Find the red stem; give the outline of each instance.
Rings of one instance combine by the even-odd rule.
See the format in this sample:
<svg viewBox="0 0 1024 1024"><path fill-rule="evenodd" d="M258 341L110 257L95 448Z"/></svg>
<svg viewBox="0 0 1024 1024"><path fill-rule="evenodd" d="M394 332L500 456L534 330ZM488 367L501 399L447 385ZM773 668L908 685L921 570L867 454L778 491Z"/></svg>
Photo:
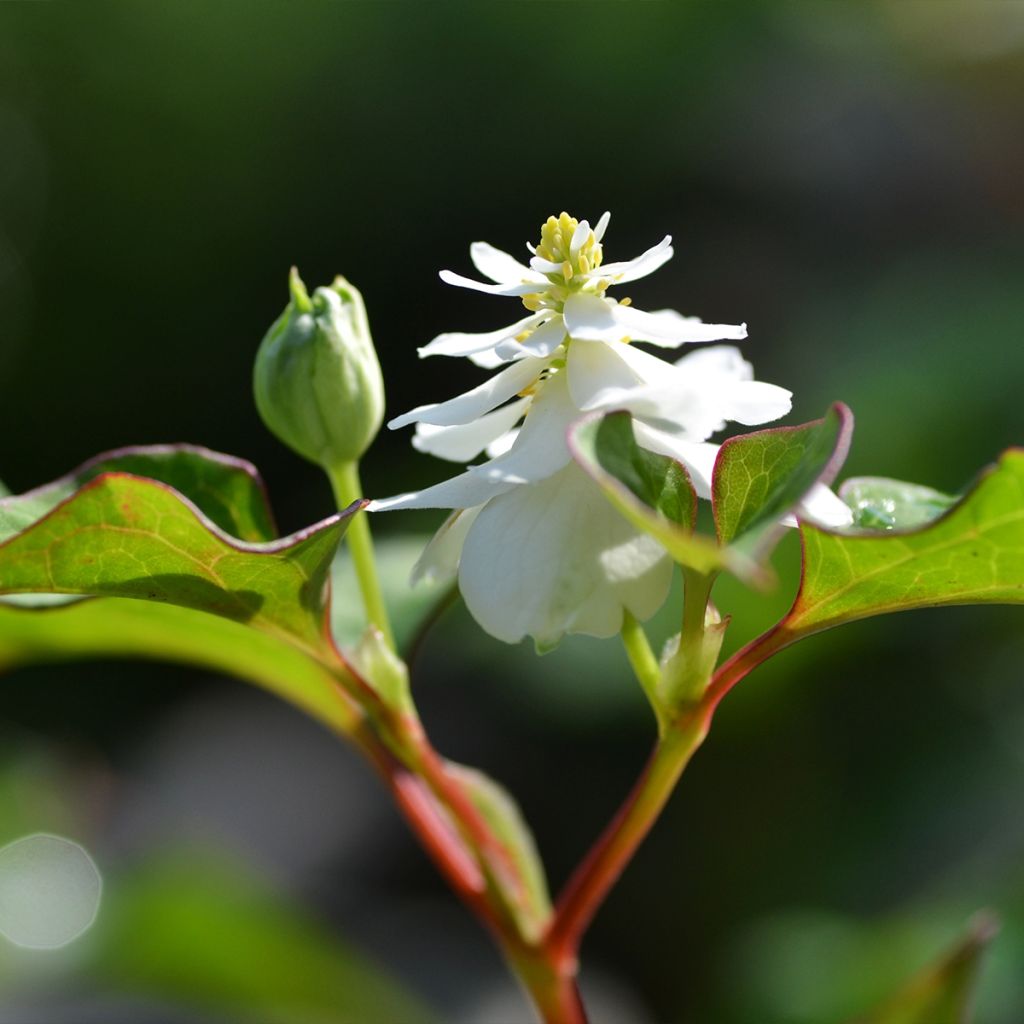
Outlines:
<svg viewBox="0 0 1024 1024"><path fill-rule="evenodd" d="M716 708L726 693L753 669L797 638L780 626L762 635L723 664L715 674L701 701L670 726L659 740L639 778L612 820L570 878L559 898L545 944L556 966L562 971L575 970L580 942L594 916L659 817L689 761L706 737Z"/></svg>
<svg viewBox="0 0 1024 1024"><path fill-rule="evenodd" d="M694 714L670 727L656 745L640 777L612 820L571 877L558 899L552 924L546 938L546 945L555 963L564 969L575 968L580 942L591 921L661 813L687 763L706 735L710 719L699 706Z"/></svg>

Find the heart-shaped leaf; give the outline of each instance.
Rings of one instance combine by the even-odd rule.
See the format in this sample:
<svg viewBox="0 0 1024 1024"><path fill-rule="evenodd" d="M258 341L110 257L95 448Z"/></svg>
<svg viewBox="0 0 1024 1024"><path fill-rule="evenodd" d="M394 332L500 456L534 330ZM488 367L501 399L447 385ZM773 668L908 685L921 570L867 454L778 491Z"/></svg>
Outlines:
<svg viewBox="0 0 1024 1024"><path fill-rule="evenodd" d="M0 545L0 594L66 594L127 597L173 604L242 622L315 651L329 650L325 624L328 574L337 544L358 505L288 538L255 543L234 538L190 500L168 483L103 468L67 496L79 480L74 476L24 496L0 500L6 538ZM253 478L236 463L193 450L172 449L157 458L163 468L240 533L266 536L270 524L261 493L253 491ZM127 458L140 459L152 468L154 456L132 452ZM13 536L10 530L41 511ZM215 484L216 479L228 485L221 491Z"/></svg>
<svg viewBox="0 0 1024 1024"><path fill-rule="evenodd" d="M216 526L240 540L256 543L273 540L277 535L263 483L254 467L246 461L192 445L160 445L123 448L97 456L62 478L19 496L0 501L0 542L33 523L96 477L109 472L127 473L165 483L196 505Z"/></svg>
<svg viewBox="0 0 1024 1024"><path fill-rule="evenodd" d="M721 548L710 538L694 532L697 513L697 498L687 470L678 461L642 448L636 443L630 414L624 410L607 414L595 413L582 417L571 426L568 435L569 449L576 461L598 485L616 508L637 528L648 533L663 545L675 561L707 574L727 566L743 575L749 575L749 560L732 557L730 552Z"/></svg>
<svg viewBox="0 0 1024 1024"><path fill-rule="evenodd" d="M798 426L773 428L730 438L722 444L715 463L712 481L712 500L717 536L722 545L730 544L759 561L763 560L784 530L782 521L818 483L832 483L848 451L853 422L849 408L837 402L823 419Z"/></svg>
<svg viewBox="0 0 1024 1024"><path fill-rule="evenodd" d="M804 557L802 585L796 600L783 625L786 635L801 636L864 617L908 609L961 604L1024 603L1024 450L1010 449L995 466L984 473L965 497L942 515L913 530L858 531L833 532L805 524L801 528Z"/></svg>

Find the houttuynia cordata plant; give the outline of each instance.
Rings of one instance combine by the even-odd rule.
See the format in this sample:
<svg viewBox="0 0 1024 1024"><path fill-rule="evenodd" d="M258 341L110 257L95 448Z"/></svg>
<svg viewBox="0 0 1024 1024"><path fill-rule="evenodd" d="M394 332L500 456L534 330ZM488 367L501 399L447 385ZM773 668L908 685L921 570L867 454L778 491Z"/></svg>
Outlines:
<svg viewBox="0 0 1024 1024"><path fill-rule="evenodd" d="M547 219L526 263L479 241L469 251L482 281L443 271L442 280L518 306L514 322L485 333L444 333L419 350L420 357L466 358L483 371L482 382L466 393L414 409L389 421L392 429L415 424L414 447L460 466L454 475L422 491L366 500L358 466L384 421L384 389L361 295L344 277L310 292L293 270L289 302L255 357L255 397L262 419L280 440L328 474L339 512L290 536L279 537L256 469L239 459L184 445L126 448L98 456L62 479L0 502L0 624L4 666L98 654L159 657L214 667L270 690L322 722L367 757L447 883L491 933L542 1019L550 1024L580 1024L587 1015L576 985L580 942L606 896L653 825L710 728L719 702L754 669L784 648L831 627L883 613L953 604L1024 603L1024 451L1008 450L958 497L884 478L849 479L833 490L852 436L853 416L838 402L812 423L767 427L790 412L790 392L758 379L738 348L747 326L713 324L669 310L642 312L620 290L672 258L670 237L628 262L604 261L607 212L593 225L565 214ZM371 537L371 515L413 508L449 510L414 568L409 585L437 599L453 581L479 627L508 644L530 637L541 654L572 633L620 641L653 712L654 749L626 801L552 902L535 844L510 795L480 771L449 762L432 745L420 721L405 659L409 631L393 631ZM976 961L993 930L987 918L974 924L958 947L862 1020L929 1024L967 1020ZM789 528L801 534L802 574L798 595L783 619L725 661L719 658L730 610L713 604L715 581L728 573L759 593L774 585L769 556ZM662 606L678 573L685 594L679 631L652 644L644 624ZM331 585L338 545L345 544L358 589ZM361 636L340 632L338 610L362 609Z"/></svg>

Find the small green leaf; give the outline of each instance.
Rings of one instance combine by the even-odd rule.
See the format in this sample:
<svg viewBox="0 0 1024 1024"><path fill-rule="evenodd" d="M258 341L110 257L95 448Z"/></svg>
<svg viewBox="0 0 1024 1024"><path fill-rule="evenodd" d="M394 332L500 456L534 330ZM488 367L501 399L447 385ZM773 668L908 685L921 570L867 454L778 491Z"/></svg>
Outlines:
<svg viewBox="0 0 1024 1024"><path fill-rule="evenodd" d="M119 598L82 599L57 607L22 608L0 603L0 673L26 665L95 658L157 659L196 665L252 682L299 708L340 734L352 734L362 718L327 667L286 641L226 619L173 605Z"/></svg>
<svg viewBox="0 0 1024 1024"><path fill-rule="evenodd" d="M720 543L733 545L758 560L763 559L783 531L782 518L789 514L818 482L831 483L848 451L853 416L844 404L836 403L823 419L798 426L773 428L730 438L722 444L715 463L712 482L712 501L717 535Z"/></svg>
<svg viewBox="0 0 1024 1024"><path fill-rule="evenodd" d="M846 479L839 490L839 495L853 511L855 528L876 530L911 529L932 521L955 504L957 498L925 486L879 477L862 477Z"/></svg>
<svg viewBox="0 0 1024 1024"><path fill-rule="evenodd" d="M908 984L876 1011L856 1020L853 1024L969 1024L972 1017L971 1004L982 956L998 931L998 923L990 915L982 914L972 922L966 935L938 961L913 978Z"/></svg>
<svg viewBox="0 0 1024 1024"><path fill-rule="evenodd" d="M238 541L223 532L191 502L165 483L117 472L106 472L92 479L37 520L0 544L0 594L37 593L127 597L178 605L247 623L270 634L283 636L316 652L329 648L325 633L327 579L335 549L356 506L288 538L261 544ZM13 518L24 515L31 496L0 500L0 510L14 508Z"/></svg>
<svg viewBox="0 0 1024 1024"><path fill-rule="evenodd" d="M449 762L446 767L466 788L473 803L510 855L523 889L516 902L520 929L528 942L539 939L550 920L552 909L543 867L532 835L512 797L502 786L478 770Z"/></svg>
<svg viewBox="0 0 1024 1024"><path fill-rule="evenodd" d="M97 456L62 478L22 495L0 502L0 542L33 523L103 473L118 472L156 480L169 485L194 504L219 528L241 540L256 543L273 540L277 535L262 481L254 467L243 460L194 446L184 444L124 448Z"/></svg>
<svg viewBox="0 0 1024 1024"><path fill-rule="evenodd" d="M839 624L874 615L916 608L963 604L1024 603L1024 450L1012 449L1003 454L998 464L984 473L964 498L936 519L916 529L866 533L832 532L804 524L801 529L804 552L803 579L798 596L782 627L790 637L808 635Z"/></svg>
<svg viewBox="0 0 1024 1024"><path fill-rule="evenodd" d="M697 497L685 467L671 458L642 449L636 442L629 412L614 412L609 414L596 413L578 419L569 430L569 448L577 463L592 477L615 507L636 527L648 533L661 543L677 562L706 573L728 566L746 575L746 560L732 559L730 553L718 547L711 538L694 533Z"/></svg>

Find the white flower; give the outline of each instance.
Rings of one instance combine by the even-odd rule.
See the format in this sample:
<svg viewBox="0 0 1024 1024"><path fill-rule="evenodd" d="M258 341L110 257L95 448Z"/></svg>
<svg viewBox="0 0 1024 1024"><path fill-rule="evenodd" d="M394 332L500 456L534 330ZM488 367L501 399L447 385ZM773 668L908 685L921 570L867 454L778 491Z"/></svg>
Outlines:
<svg viewBox="0 0 1024 1024"><path fill-rule="evenodd" d="M573 340L615 342L628 340L649 342L664 347L677 347L684 343L746 338L746 325L711 325L669 310L648 313L632 308L628 299L617 302L605 294L608 287L637 280L658 269L673 256L670 235L632 261L604 264L602 240L611 216L606 212L592 230L587 220L578 222L563 211L559 218L551 217L543 226L540 244L527 247L532 254L528 266L485 242L472 243L469 256L479 272L493 283L478 282L446 270L439 275L446 283L500 296L518 296L531 314L511 325L484 333L448 333L440 335L418 351L420 355L467 356L475 363L490 369L515 359L550 356L569 335Z"/></svg>
<svg viewBox="0 0 1024 1024"><path fill-rule="evenodd" d="M606 213L594 229L565 215L547 220L529 268L481 242L470 250L477 268L497 283L488 286L444 272L446 281L502 295L521 295L533 313L516 325L483 335L441 335L419 354L463 355L484 366L504 366L485 383L444 403L422 406L390 421L391 429L416 423L415 447L450 461L467 462L486 452L490 459L430 488L370 503L372 512L414 507L455 509L429 544L416 569L418 577L457 574L466 605L483 628L500 639L513 643L530 634L542 647L554 644L567 632L606 637L621 629L624 609L644 620L663 603L673 567L656 541L632 527L572 460L565 439L568 426L585 411L623 409L632 413L638 443L683 462L700 496L709 498L711 473L718 447L707 440L730 421L755 426L784 416L790 409L790 392L753 379L753 369L731 345L696 350L672 364L624 342L641 339L662 346L746 336L745 326L706 325L671 311L643 313L604 294L609 284L638 278L662 265L672 254L668 238L631 262L602 265L601 240L609 218ZM838 499L825 490L826 514Z"/></svg>

